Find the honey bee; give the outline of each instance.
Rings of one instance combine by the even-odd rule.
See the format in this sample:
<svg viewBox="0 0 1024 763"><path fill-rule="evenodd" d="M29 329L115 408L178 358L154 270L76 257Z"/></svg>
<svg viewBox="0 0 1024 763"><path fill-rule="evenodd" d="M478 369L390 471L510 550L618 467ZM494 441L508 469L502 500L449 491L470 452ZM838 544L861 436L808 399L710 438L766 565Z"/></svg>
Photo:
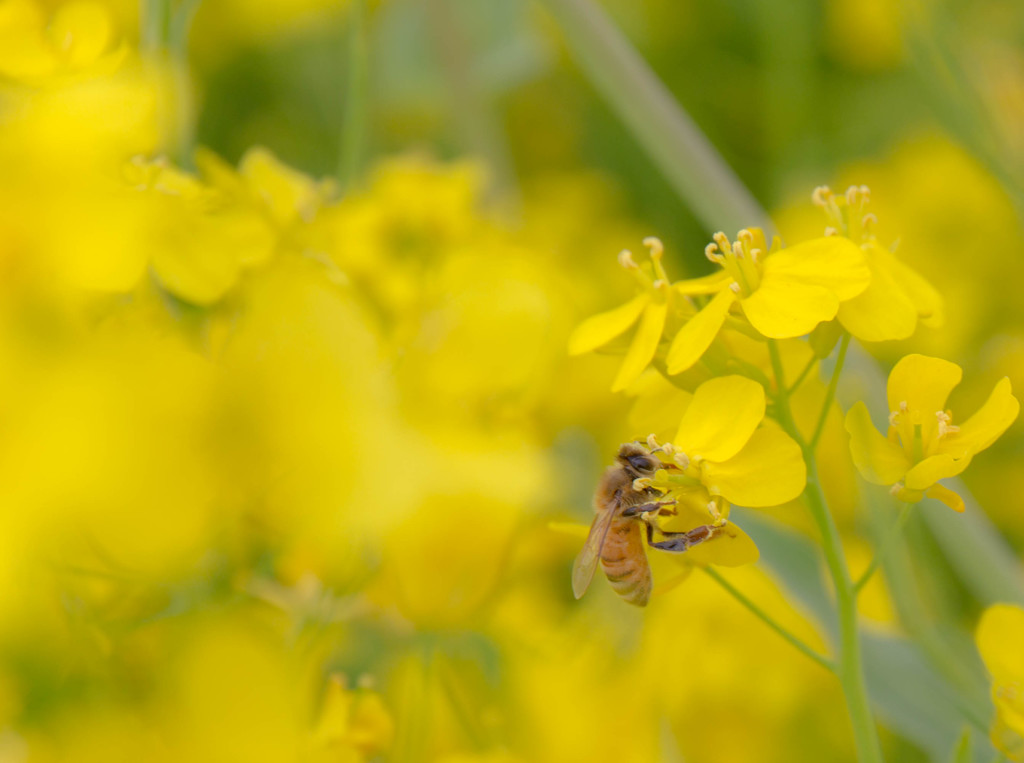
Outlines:
<svg viewBox="0 0 1024 763"><path fill-rule="evenodd" d="M648 545L653 548L680 553L715 536L722 528L716 525L702 525L686 532L662 532L664 540L654 541L654 527L649 518L653 514L675 512L667 508L675 504L675 500L657 500L663 493L652 487L637 487L633 482L639 478L652 478L658 469L674 469L676 465L662 463L646 447L634 442L621 445L615 464L607 469L600 480L594 499L596 515L583 548L575 561L572 576L572 585L575 598L580 599L589 586L599 561L613 589L630 604L646 606L652 590L652 578L642 538L641 525L645 526Z"/></svg>

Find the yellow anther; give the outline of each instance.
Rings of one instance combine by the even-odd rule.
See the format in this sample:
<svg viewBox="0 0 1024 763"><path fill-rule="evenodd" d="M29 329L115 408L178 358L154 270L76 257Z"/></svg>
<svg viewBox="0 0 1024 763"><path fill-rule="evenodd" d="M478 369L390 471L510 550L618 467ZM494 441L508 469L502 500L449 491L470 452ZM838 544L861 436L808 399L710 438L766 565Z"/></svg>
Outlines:
<svg viewBox="0 0 1024 763"><path fill-rule="evenodd" d="M877 217L873 213L869 213L864 215L861 222L862 226L866 231L873 225L877 224Z"/></svg>
<svg viewBox="0 0 1024 763"><path fill-rule="evenodd" d="M827 237L839 235L839 231L835 227L831 226L827 226L825 229L824 234Z"/></svg>
<svg viewBox="0 0 1024 763"><path fill-rule="evenodd" d="M642 492L650 487L652 480L648 477L641 477L633 480L632 487L635 492Z"/></svg>
<svg viewBox="0 0 1024 763"><path fill-rule="evenodd" d="M750 258L753 262L757 263L762 255L762 250L758 248L754 248L750 250Z"/></svg>
<svg viewBox="0 0 1024 763"><path fill-rule="evenodd" d="M909 407L907 401L900 401L898 405L899 411L904 413L908 411Z"/></svg>
<svg viewBox="0 0 1024 763"><path fill-rule="evenodd" d="M955 434L961 431L959 427L951 424L952 418L950 411L936 411L936 416L938 424L938 437L941 438L949 434Z"/></svg>
<svg viewBox="0 0 1024 763"><path fill-rule="evenodd" d="M357 688L365 690L373 690L376 686L376 682L374 677L367 673L365 673L360 675L357 681Z"/></svg>
<svg viewBox="0 0 1024 763"><path fill-rule="evenodd" d="M621 266L627 269L638 269L638 266L633 259L632 253L628 250L623 250L618 256L618 261Z"/></svg>
<svg viewBox="0 0 1024 763"><path fill-rule="evenodd" d="M715 243L717 243L720 249L724 252L731 250L731 244L728 238L724 232L717 232L712 237Z"/></svg>
<svg viewBox="0 0 1024 763"><path fill-rule="evenodd" d="M741 229L737 234L737 239L749 245L754 241L754 235L750 230L746 229Z"/></svg>
<svg viewBox="0 0 1024 763"><path fill-rule="evenodd" d="M680 451L673 453L672 457L677 466L684 470L688 469L690 465L690 458L683 452Z"/></svg>
<svg viewBox="0 0 1024 763"><path fill-rule="evenodd" d="M890 489L890 494L897 497L904 488L903 482L895 482Z"/></svg>
<svg viewBox="0 0 1024 763"><path fill-rule="evenodd" d="M662 241L656 237L648 237L643 239L643 244L649 248L651 258L660 258L664 252L664 247Z"/></svg>
<svg viewBox="0 0 1024 763"><path fill-rule="evenodd" d="M896 427L898 423L900 414L898 411L893 411L889 413L888 420L890 427Z"/></svg>
<svg viewBox="0 0 1024 763"><path fill-rule="evenodd" d="M740 284L734 281L729 284L729 289L738 295L741 291Z"/></svg>
<svg viewBox="0 0 1024 763"><path fill-rule="evenodd" d="M733 242L732 249L734 255L739 259L743 259L745 257L743 244L738 240Z"/></svg>
<svg viewBox="0 0 1024 763"><path fill-rule="evenodd" d="M660 446L659 446L654 433L650 433L646 439L646 443L649 450L654 451L660 450Z"/></svg>
<svg viewBox="0 0 1024 763"><path fill-rule="evenodd" d="M816 206L826 207L833 196L831 189L827 186L820 186L815 188L812 194L812 201Z"/></svg>
<svg viewBox="0 0 1024 763"><path fill-rule="evenodd" d="M705 248L705 255L710 262L717 263L721 263L725 260L722 255L718 253L718 245L715 243L709 243Z"/></svg>
<svg viewBox="0 0 1024 763"><path fill-rule="evenodd" d="M712 519L712 524L717 527L722 526L728 522L719 507L717 499L712 499L706 506L708 512Z"/></svg>

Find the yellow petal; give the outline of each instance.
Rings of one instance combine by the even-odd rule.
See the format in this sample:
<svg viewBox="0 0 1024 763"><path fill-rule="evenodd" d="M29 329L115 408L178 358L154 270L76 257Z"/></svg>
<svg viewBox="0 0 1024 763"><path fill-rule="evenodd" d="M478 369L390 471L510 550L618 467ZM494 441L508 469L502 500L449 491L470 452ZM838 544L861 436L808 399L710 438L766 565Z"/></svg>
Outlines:
<svg viewBox="0 0 1024 763"><path fill-rule="evenodd" d="M195 237L189 241L176 238L169 241L167 246L160 246L153 251L151 263L154 271L164 286L177 297L194 304L208 305L217 301L237 282L241 266L237 250L222 239L215 221L193 219L188 227L187 235Z"/></svg>
<svg viewBox="0 0 1024 763"><path fill-rule="evenodd" d="M730 289L723 289L678 332L672 343L667 356L667 372L673 375L685 371L700 359L717 335L736 296Z"/></svg>
<svg viewBox="0 0 1024 763"><path fill-rule="evenodd" d="M884 485L891 485L900 480L911 466L902 448L881 434L872 423L867 407L862 401L858 401L848 412L845 419L845 427L851 438L850 443L851 454L854 462L864 479L875 484Z"/></svg>
<svg viewBox="0 0 1024 763"><path fill-rule="evenodd" d="M880 257L883 267L887 267L896 283L915 306L922 323L930 327L941 327L944 322L944 304L941 295L926 279L887 250L883 249Z"/></svg>
<svg viewBox="0 0 1024 763"><path fill-rule="evenodd" d="M239 166L239 173L248 180L255 197L265 204L275 223L285 227L298 217L309 220L320 200L319 188L311 178L279 161L270 151L261 147L255 147L248 150L241 160Z"/></svg>
<svg viewBox="0 0 1024 763"><path fill-rule="evenodd" d="M934 413L944 410L949 393L962 379L962 370L956 365L946 360L915 354L911 354L901 359L894 367L889 376L887 386L887 398L890 411L899 411L901 403L905 403L920 414L920 421L911 421L909 416L901 417L900 424L901 432L907 435L903 441L908 442L914 424L920 424L923 441L929 444L937 433L937 421ZM905 433L904 427L912 427Z"/></svg>
<svg viewBox="0 0 1024 763"><path fill-rule="evenodd" d="M733 375L710 379L698 387L682 418L674 444L692 459L697 457L712 461L724 461L736 455L749 440L764 417L766 405L764 389L761 385L745 377Z"/></svg>
<svg viewBox="0 0 1024 763"><path fill-rule="evenodd" d="M728 287L732 279L726 271L719 271L702 277L680 281L673 284L673 288L683 295L695 295L716 294Z"/></svg>
<svg viewBox="0 0 1024 763"><path fill-rule="evenodd" d="M636 380L647 367L656 353L664 328L668 305L667 302L648 301L635 335L612 387L613 392L622 391Z"/></svg>
<svg viewBox="0 0 1024 763"><path fill-rule="evenodd" d="M722 463L705 462L702 466L705 484L711 493L721 495L732 503L749 507L765 507L778 505L797 498L803 491L806 483L806 467L798 444L776 425L767 423L754 433L745 447L732 458Z"/></svg>
<svg viewBox="0 0 1024 763"><path fill-rule="evenodd" d="M763 281L754 293L740 302L749 322L764 336L772 338L791 338L808 334L820 322L832 319L837 314L839 302L835 294L824 287L770 274L766 272Z"/></svg>
<svg viewBox="0 0 1024 763"><path fill-rule="evenodd" d="M961 424L959 432L947 434L939 442L938 452L958 457L975 454L988 447L1005 432L1018 416L1020 407L1019 403L1012 394L1010 380L1004 376L997 384L985 404L972 416Z"/></svg>
<svg viewBox="0 0 1024 763"><path fill-rule="evenodd" d="M1020 649L1024 641L1024 608L1008 604L996 604L985 610L978 625L975 636L978 649L988 671L998 684L1009 680L1024 681L1024 649Z"/></svg>
<svg viewBox="0 0 1024 763"><path fill-rule="evenodd" d="M636 322L650 298L649 293L642 293L620 307L592 316L579 325L569 337L569 355L580 355L591 351L609 342L623 333Z"/></svg>
<svg viewBox="0 0 1024 763"><path fill-rule="evenodd" d="M962 512L965 510L965 505L961 496L943 485L936 483L929 488L926 492L927 496L940 501L955 511Z"/></svg>
<svg viewBox="0 0 1024 763"><path fill-rule="evenodd" d="M764 278L778 278L784 281L793 281L824 287L835 295L839 301L848 300L866 289L871 279L871 274L867 266L864 254L858 246L848 239L840 236L831 236L810 240L781 250L767 257L764 266Z"/></svg>
<svg viewBox="0 0 1024 763"><path fill-rule="evenodd" d="M867 289L852 299L841 304L838 313L838 319L851 334L863 341L883 341L903 339L911 336L916 329L918 314L914 304L898 285L890 273L873 259L870 263L872 279Z"/></svg>
<svg viewBox="0 0 1024 763"><path fill-rule="evenodd" d="M759 551L754 542L739 526L730 522L720 529L718 534L710 540L691 548L686 554L691 563L702 566L713 565L735 567L756 563L759 558Z"/></svg>
<svg viewBox="0 0 1024 763"><path fill-rule="evenodd" d="M960 474L970 463L970 455L955 459L948 455L941 454L926 458L911 468L907 473L905 479L906 487L912 490L926 490L940 480Z"/></svg>

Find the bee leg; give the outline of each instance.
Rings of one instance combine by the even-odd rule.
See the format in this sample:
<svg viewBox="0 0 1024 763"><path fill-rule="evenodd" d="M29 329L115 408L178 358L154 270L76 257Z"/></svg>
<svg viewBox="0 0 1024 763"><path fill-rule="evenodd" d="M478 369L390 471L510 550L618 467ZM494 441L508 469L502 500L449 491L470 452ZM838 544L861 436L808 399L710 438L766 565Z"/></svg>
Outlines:
<svg viewBox="0 0 1024 763"><path fill-rule="evenodd" d="M631 517L659 510L665 506L671 506L677 503L675 500L666 501L652 502L630 506L624 509L621 515L624 517Z"/></svg>
<svg viewBox="0 0 1024 763"><path fill-rule="evenodd" d="M702 525L687 532L662 532L664 540L654 542L654 528L652 524L647 524L647 531L648 545L653 548L681 554L690 548L714 537L720 528L710 525Z"/></svg>

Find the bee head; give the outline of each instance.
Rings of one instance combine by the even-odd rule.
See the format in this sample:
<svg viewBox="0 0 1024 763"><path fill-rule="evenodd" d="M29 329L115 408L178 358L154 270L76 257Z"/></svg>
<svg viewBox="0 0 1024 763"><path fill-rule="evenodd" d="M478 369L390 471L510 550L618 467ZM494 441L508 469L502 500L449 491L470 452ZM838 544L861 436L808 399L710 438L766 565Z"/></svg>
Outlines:
<svg viewBox="0 0 1024 763"><path fill-rule="evenodd" d="M657 470L663 467L658 459L653 456L647 448L637 443L625 443L621 447L616 460L629 472L636 477L652 477Z"/></svg>

